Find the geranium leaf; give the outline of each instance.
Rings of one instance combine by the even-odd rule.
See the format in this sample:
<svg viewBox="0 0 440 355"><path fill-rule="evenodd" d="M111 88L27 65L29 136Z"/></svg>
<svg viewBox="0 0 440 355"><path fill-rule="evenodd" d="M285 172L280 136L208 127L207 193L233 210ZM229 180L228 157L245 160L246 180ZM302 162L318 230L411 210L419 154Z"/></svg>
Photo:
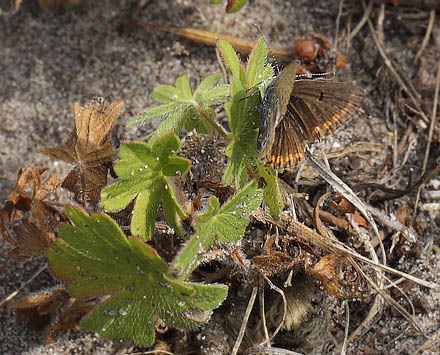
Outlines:
<svg viewBox="0 0 440 355"><path fill-rule="evenodd" d="M258 188L257 182L253 181L240 191L224 204L220 208L220 203L216 197L211 197L209 201L209 210L198 216L200 223L196 229L194 234L176 258L173 264L173 269L176 269L178 274L185 277L191 273L198 264L204 254L211 246L216 236L223 242L234 242L241 238L249 222L249 217L257 208L260 204L262 199L262 190Z"/></svg>
<svg viewBox="0 0 440 355"><path fill-rule="evenodd" d="M229 96L229 85L216 85L222 76L219 74L214 74L209 76L201 82L198 88L192 93L188 78L184 75L176 79L175 86L166 85L162 85L154 89L152 95L153 99L163 104L162 106L154 107L142 113L137 117L128 123L129 126L141 124L153 118L162 118L162 121L149 141L151 147L159 138L165 134L170 133L180 134L183 128L190 130L195 128L199 131L206 132L210 126L199 112L200 108L206 112L212 105L216 105L227 100Z"/></svg>
<svg viewBox="0 0 440 355"><path fill-rule="evenodd" d="M159 139L151 148L145 143L126 143L121 147L120 154L121 160L114 165L115 172L122 180L111 185L102 191L102 198L101 203L105 209L112 211L124 208L132 201L136 199L132 218L131 231L133 235L137 235L143 239L149 239L154 231L155 216L161 204L168 222L178 233L182 234L180 219L186 215L176 200L169 178L182 176L188 172L190 165L188 160L173 155L180 147L180 140L174 134L167 134Z"/></svg>
<svg viewBox="0 0 440 355"><path fill-rule="evenodd" d="M135 237L126 238L123 232L113 220L104 214L87 215L84 211L68 205L66 212L73 225L62 225L59 231L62 239L55 241L47 254L51 271L58 278L68 283L67 290L72 297L84 299L106 295L110 296L80 323L81 325L90 330L99 332L103 337L123 341L134 341L137 345L150 346L154 341L155 336L154 327L155 317L158 317L170 326L189 328L199 327L202 323L187 315L194 311L209 311L219 305L227 295L227 287L223 285L206 285L176 280L167 275L168 265L151 247Z"/></svg>

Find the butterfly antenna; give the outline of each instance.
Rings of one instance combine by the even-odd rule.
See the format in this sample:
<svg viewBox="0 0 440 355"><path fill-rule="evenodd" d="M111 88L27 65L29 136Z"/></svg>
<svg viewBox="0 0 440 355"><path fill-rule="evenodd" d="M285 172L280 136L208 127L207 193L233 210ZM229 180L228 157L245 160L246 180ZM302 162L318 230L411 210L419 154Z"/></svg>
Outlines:
<svg viewBox="0 0 440 355"><path fill-rule="evenodd" d="M313 79L321 77L335 76L336 74L333 70L332 72L314 73L310 73L308 70L306 73L298 74L296 75L296 79L300 79L304 78L309 79Z"/></svg>

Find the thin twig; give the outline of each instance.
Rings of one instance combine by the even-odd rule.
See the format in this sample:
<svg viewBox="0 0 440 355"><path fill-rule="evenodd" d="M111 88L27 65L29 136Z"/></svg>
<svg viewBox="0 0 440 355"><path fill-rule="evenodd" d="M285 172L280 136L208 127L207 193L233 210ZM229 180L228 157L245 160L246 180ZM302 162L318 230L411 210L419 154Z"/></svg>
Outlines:
<svg viewBox="0 0 440 355"><path fill-rule="evenodd" d="M367 315L363 321L351 335L349 339L350 342L361 333L362 329L366 328L371 324L378 313L382 311L384 302L384 298L382 298L380 293L378 293L375 298L373 304L370 309ZM358 235L364 245L365 250L369 253L372 260L378 263L378 258L370 239L366 232L362 231L357 224L354 219L349 220L353 229ZM384 284L384 276L382 271L376 270L378 284L378 288L382 288ZM350 258L349 259L353 266L356 266L356 270L362 274L360 275L365 275L361 269L357 264L354 259ZM371 285L373 287L372 281L364 277ZM380 245L383 245L381 239L379 238ZM386 260L383 256L383 263L385 264Z"/></svg>
<svg viewBox="0 0 440 355"><path fill-rule="evenodd" d="M379 269L404 278L422 286L438 290L440 289L440 285L436 283L426 281L390 267L376 262L360 254L348 247L343 243L337 240L330 240L322 236L303 224L297 221L294 221L288 214L283 214L281 220L277 221L272 218L270 214L260 208L252 215L254 219L263 223L269 223L273 226L276 226L287 232L289 235L294 236L294 239L306 244L312 244L327 251L334 253L339 253L353 258L371 265L374 269Z"/></svg>
<svg viewBox="0 0 440 355"><path fill-rule="evenodd" d="M350 316L350 312L348 303L345 299L344 303L346 316L346 321L344 335L344 339L341 351L341 355L345 355L346 353L348 342L349 324Z"/></svg>
<svg viewBox="0 0 440 355"><path fill-rule="evenodd" d="M417 114L421 116L421 117L425 122L429 122L429 120L424 112L421 107L416 97L403 80L396 70L391 60L387 55L384 49L375 32L372 22L368 18L368 24L374 40L378 49L379 53L381 56L385 64L395 78L400 87L407 93L414 105L418 110Z"/></svg>
<svg viewBox="0 0 440 355"><path fill-rule="evenodd" d="M422 170L422 174L425 173L429 156L431 143L436 121L438 102L439 93L440 85L440 60L439 60L437 73L435 93L433 106L430 126L428 135L428 139ZM416 200L414 208L414 214L411 223L412 226L414 224L417 213L418 206L420 198L420 194L424 184L421 184L418 189Z"/></svg>
<svg viewBox="0 0 440 355"><path fill-rule="evenodd" d="M258 346L256 347L250 348L245 350L243 354L244 355L265 355L263 354L270 355L303 355L303 354L285 349L276 347L262 347Z"/></svg>
<svg viewBox="0 0 440 355"><path fill-rule="evenodd" d="M313 169L317 171L319 175L331 185L333 189L341 194L351 203L357 208L370 224L376 236L380 242L380 246L383 260L383 264L386 264L386 256L384 247L381 241L380 235L376 224L370 213L367 209L365 205L355 194L350 187L346 184L330 170L326 169L323 164L319 161L312 155L308 149L305 150L304 156L307 162L311 165ZM377 259L373 261L378 262Z"/></svg>
<svg viewBox="0 0 440 355"><path fill-rule="evenodd" d="M264 298L264 283L263 279L261 275L259 275L259 280L260 298L259 296L260 302L261 316L263 329L264 331L266 342L265 341L266 346L270 346L270 340L266 322L266 319L264 305L265 305Z"/></svg>
<svg viewBox="0 0 440 355"><path fill-rule="evenodd" d="M314 220L315 226L319 234L320 234L325 237L329 237L329 234L325 227L320 223L320 206L323 202L324 200L330 196L331 196L332 192L327 192L320 196L320 197L315 205L314 212Z"/></svg>
<svg viewBox="0 0 440 355"><path fill-rule="evenodd" d="M421 56L428 43L432 32L433 26L435 22L435 10L431 10L427 29L421 46L417 53L415 57L415 62L417 62Z"/></svg>
<svg viewBox="0 0 440 355"><path fill-rule="evenodd" d="M384 35L383 26L385 15L385 4L383 3L380 4L380 8L377 25L378 39L382 44L383 46L384 40Z"/></svg>
<svg viewBox="0 0 440 355"><path fill-rule="evenodd" d="M334 43L335 50L337 53L338 49L339 30L340 28L340 20L341 18L344 1L345 0L340 0L339 5L338 14L336 20L335 40Z"/></svg>
<svg viewBox="0 0 440 355"><path fill-rule="evenodd" d="M362 18L360 21L351 33L350 35L351 39L351 40L355 37L365 24L367 22L372 11L373 10L374 0L370 0L367 9L364 10L364 13Z"/></svg>
<svg viewBox="0 0 440 355"><path fill-rule="evenodd" d="M430 126L428 135L428 139L422 170L423 174L426 170L427 164L430 151L430 148L432 140L434 130L436 122L437 114L438 103L440 84L440 61L439 59L437 74L435 91L434 100L431 118Z"/></svg>
<svg viewBox="0 0 440 355"><path fill-rule="evenodd" d="M284 293L281 289L274 285L268 277L263 274L262 275L264 278L268 283L271 289L272 289L278 292L281 296L283 300L283 314L281 322L275 330L271 338L269 339L272 341L278 333L285 322L285 318L287 313L287 301Z"/></svg>
<svg viewBox="0 0 440 355"><path fill-rule="evenodd" d="M428 350L432 348L440 339L440 330L437 331L437 332L432 335L429 339L416 350L415 355L419 355L423 353L426 350Z"/></svg>
<svg viewBox="0 0 440 355"><path fill-rule="evenodd" d="M15 291L13 292L8 296L0 302L0 307L14 298L18 295L21 290L22 290L29 284L40 274L47 269L47 264L41 268L29 279L23 284Z"/></svg>
<svg viewBox="0 0 440 355"><path fill-rule="evenodd" d="M376 297L375 302L379 300L385 300L405 318L418 332L423 333L420 327L417 323L406 310L385 292L383 291L382 287L378 285L359 267L359 271L363 277L367 280L368 284L372 286L378 294L382 296L381 298ZM374 314L370 311L369 315L356 330L351 334L349 338L350 343L354 338L358 336L360 332L371 320L370 314ZM351 263L356 261L350 258ZM373 310L374 304L372 308Z"/></svg>
<svg viewBox="0 0 440 355"><path fill-rule="evenodd" d="M225 132L226 131L206 113L198 104L194 104L195 109L197 110L202 117L206 119L211 126L224 138L228 140L230 140L229 134Z"/></svg>
<svg viewBox="0 0 440 355"><path fill-rule="evenodd" d="M232 353L233 355L237 354L242 341L244 336L248 320L250 315L257 295L258 287L253 287L251 296L245 313L243 319L239 334L233 348Z"/></svg>

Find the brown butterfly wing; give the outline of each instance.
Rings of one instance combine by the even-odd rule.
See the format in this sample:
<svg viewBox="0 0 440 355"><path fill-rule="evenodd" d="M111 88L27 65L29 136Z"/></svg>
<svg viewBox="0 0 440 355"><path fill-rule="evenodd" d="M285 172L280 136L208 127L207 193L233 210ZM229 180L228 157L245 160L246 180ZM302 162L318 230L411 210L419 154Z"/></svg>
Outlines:
<svg viewBox="0 0 440 355"><path fill-rule="evenodd" d="M265 164L272 164L272 150L280 149L279 144L279 137L276 136L277 128L283 120L283 117L287 109L295 82L295 77L300 64L297 60L286 67L278 76L273 79L265 91L262 103L261 119L258 137L258 148L260 160Z"/></svg>
<svg viewBox="0 0 440 355"><path fill-rule="evenodd" d="M351 84L335 82L323 80L300 80L295 82L295 86L292 92L289 108L293 105L304 120L304 124L311 135L308 140L315 140L333 131L341 125L346 122L359 110L363 96L363 91L359 88ZM319 128L324 131L319 133Z"/></svg>
<svg viewBox="0 0 440 355"><path fill-rule="evenodd" d="M265 158L266 162L276 168L294 168L302 159L307 143L312 142L333 131L348 120L360 107L363 95L362 90L350 84L319 80L297 80L295 84L283 118L275 128L274 143Z"/></svg>
<svg viewBox="0 0 440 355"><path fill-rule="evenodd" d="M304 150L305 150L307 142L305 138L306 134L300 124L302 120L298 117L294 117L297 113L294 111L291 118L289 112L289 118L284 117L275 129L274 139L274 143L269 151L264 158L264 163L271 165L274 169L285 168L293 168L302 159Z"/></svg>

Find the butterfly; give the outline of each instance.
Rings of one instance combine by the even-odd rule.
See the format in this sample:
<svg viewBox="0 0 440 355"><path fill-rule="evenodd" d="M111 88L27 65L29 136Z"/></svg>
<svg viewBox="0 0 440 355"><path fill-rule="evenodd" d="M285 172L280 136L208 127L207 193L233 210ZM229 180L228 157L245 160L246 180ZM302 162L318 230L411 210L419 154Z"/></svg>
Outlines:
<svg viewBox="0 0 440 355"><path fill-rule="evenodd" d="M276 169L294 169L302 159L307 145L332 132L344 123L359 110L363 95L363 90L351 84L331 81L323 79L309 80L311 79L297 80L296 75L301 63L295 61L288 65L280 74L273 78L264 91L264 96L262 101L261 116L257 145L260 161L265 165L269 165Z"/></svg>

